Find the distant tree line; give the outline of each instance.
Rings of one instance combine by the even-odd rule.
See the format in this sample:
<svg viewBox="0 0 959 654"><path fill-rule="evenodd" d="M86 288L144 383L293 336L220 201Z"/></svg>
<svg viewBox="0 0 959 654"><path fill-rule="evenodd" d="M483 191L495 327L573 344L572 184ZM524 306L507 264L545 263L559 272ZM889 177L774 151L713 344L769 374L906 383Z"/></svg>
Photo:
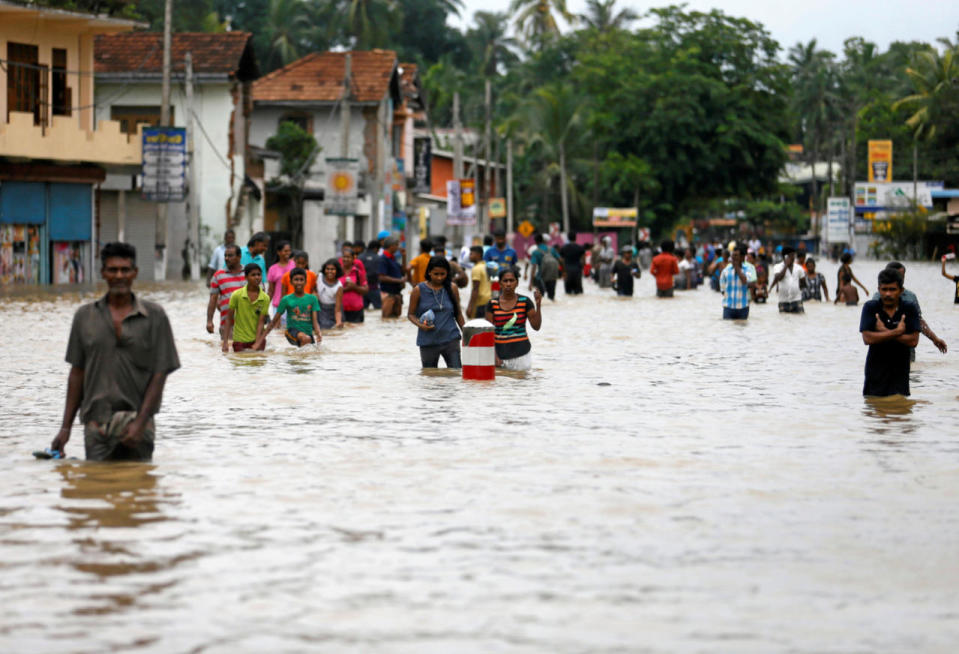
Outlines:
<svg viewBox="0 0 959 654"><path fill-rule="evenodd" d="M588 226L593 206L638 206L643 223L662 233L679 220L734 210L750 220L784 230L805 229L808 214L789 200L798 190L778 183L788 143L803 144L806 161L835 161L839 181L814 188L812 205L822 209L829 194L850 194L853 181L865 179L867 140L888 138L894 141L894 179L912 179L914 152L916 176L959 185L959 41L893 43L885 52L858 36L847 39L840 54L821 49L815 40L783 49L760 24L715 10L704 14L674 6L649 11L648 27L634 28L638 15L610 0L589 0L583 15L570 14L564 0L513 0L509 13L476 12L465 31L448 26L447 20L462 10L461 0L195 0L175 5L175 31L243 30L252 32L261 70L266 73L311 52L337 47L388 48L421 67L432 127L451 126L453 92L460 92L465 125L481 129L485 119L484 82L489 78L493 87L492 119L497 144L490 156L502 160L505 138L514 143L517 212L541 225L567 217L572 225ZM156 29L162 28L163 0L74 0L69 3L46 0L51 5L139 17Z"/></svg>

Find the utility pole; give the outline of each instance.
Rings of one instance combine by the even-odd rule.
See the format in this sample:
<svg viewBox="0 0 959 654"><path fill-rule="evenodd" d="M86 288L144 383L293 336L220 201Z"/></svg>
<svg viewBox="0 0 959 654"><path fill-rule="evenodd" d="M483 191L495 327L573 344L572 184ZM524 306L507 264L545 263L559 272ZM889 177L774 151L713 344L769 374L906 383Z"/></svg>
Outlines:
<svg viewBox="0 0 959 654"><path fill-rule="evenodd" d="M462 124L460 120L460 99L459 92L454 92L453 101L454 144L453 177L460 180L463 176L463 153Z"/></svg>
<svg viewBox="0 0 959 654"><path fill-rule="evenodd" d="M513 152L511 139L507 138L506 151L507 162L506 179L507 221L507 232L512 234L514 226L513 193Z"/></svg>
<svg viewBox="0 0 959 654"><path fill-rule="evenodd" d="M453 176L456 181L463 179L463 149L462 126L460 118L460 99L459 92L455 91L453 98L454 147L453 170ZM460 226L456 225L452 230L453 241L457 242L461 240L461 235Z"/></svg>
<svg viewBox="0 0 959 654"><path fill-rule="evenodd" d="M162 84L161 89L161 117L160 122L162 127L170 127L170 114L169 110L170 98L170 87L172 24L172 0L165 0L164 19ZM160 201L157 205L157 215L155 229L155 246L154 279L159 281L166 280L167 244L167 220L168 206L166 202Z"/></svg>
<svg viewBox="0 0 959 654"><path fill-rule="evenodd" d="M488 233L493 224L489 216L489 205L492 187L492 172L490 166L491 156L491 81L488 77L485 81L485 118L484 141L484 156L485 160L484 173L484 187L482 211L483 220L482 224L487 227L485 231Z"/></svg>
<svg viewBox="0 0 959 654"><path fill-rule="evenodd" d="M199 205L198 180L194 133L194 83L192 59L192 52L187 52L184 57L185 71L187 118L187 138L188 158L190 169L188 193L188 212L190 249L189 251L191 280L196 281L200 280L199 213Z"/></svg>
<svg viewBox="0 0 959 654"><path fill-rule="evenodd" d="M344 70L343 93L340 109L341 126L340 157L344 159L349 158L349 149L351 113L350 101L351 95L351 53L347 52L344 59ZM353 229L354 215L344 215L344 239L353 240ZM370 192L370 221L372 222L378 209L375 200L376 195Z"/></svg>

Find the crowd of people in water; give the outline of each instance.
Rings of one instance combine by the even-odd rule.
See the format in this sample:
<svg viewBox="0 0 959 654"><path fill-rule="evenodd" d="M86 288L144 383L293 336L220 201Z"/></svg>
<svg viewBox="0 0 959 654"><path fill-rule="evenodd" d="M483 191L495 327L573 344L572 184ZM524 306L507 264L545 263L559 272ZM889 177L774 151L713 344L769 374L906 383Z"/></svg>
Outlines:
<svg viewBox="0 0 959 654"><path fill-rule="evenodd" d="M460 340L465 321L485 317L495 328L497 366L522 371L532 367L527 327L541 328L543 297L555 300L559 280L568 296L582 294L584 277L624 298L634 295L634 282L647 270L654 278L658 298L707 287L721 294L723 319L747 320L751 303L766 303L774 292L781 313L802 313L807 302L831 302L852 306L860 305L859 288L868 299L869 291L852 270L853 251L834 252L838 266L831 300L829 282L801 240L796 247L762 242L757 236L724 244L708 242L677 248L671 240L663 241L655 251L648 241L625 245L616 252L608 235L591 244L579 243L575 232L564 242L538 235L522 255L508 244L505 232L497 232L459 248L451 248L443 235L419 241L417 255L410 257L398 237L385 231L369 242L343 242L339 254L312 269L308 252L294 251L287 240L273 243L273 263L267 267L265 256L271 245L268 234L255 233L245 246L238 246L231 230L210 259L208 278L207 332L219 333L223 351L264 350L269 333L280 328L289 344L300 347L321 341L323 331L363 323L368 313L379 312L384 320L403 316L405 288L410 287L405 317L415 326L423 367L437 367L441 358L448 367L461 367ZM944 353L947 347L920 317L920 330ZM944 256L941 273L956 284L955 302L959 304L959 278L948 275ZM906 289L902 300L918 305L915 295ZM903 276L906 268L896 261L889 264ZM213 319L219 310L219 326Z"/></svg>
<svg viewBox="0 0 959 654"><path fill-rule="evenodd" d="M582 294L584 276L623 297L633 296L634 282L646 269L655 278L656 296L666 298L707 285L722 294L723 319L746 321L751 302L763 303L776 292L779 313L803 314L805 302L830 302L828 282L804 247L764 244L757 239L721 245L710 243L684 248L679 258L673 241L663 241L655 254L647 242L624 246L617 254L608 237L588 249L571 233L567 242L549 242L539 234L521 258L501 231L454 251L442 237L421 240L418 255L409 260L398 238L385 231L370 243L344 242L339 255L312 269L307 252L294 251L286 240L274 244L275 262L267 267L268 234L255 233L244 248L236 244L233 232L227 232L224 244L215 249L210 265L207 331L219 334L223 351L264 350L269 333L280 328L289 344L300 348L321 341L323 331L364 322L368 311L379 311L385 320L402 316L405 286L412 286L405 317L414 325L423 368L437 368L441 357L448 368L461 368L460 343L467 318L493 324L496 365L513 371L531 368L531 347L526 326L539 331L543 322L543 298L555 299L557 282L562 279L567 296ZM161 305L140 298L131 290L138 273L135 248L128 243L106 243L101 252L101 276L109 288L105 296L78 309L72 322L66 358L71 365L61 428L48 449L34 453L41 458L62 458L77 414L82 418L87 459L151 459L154 437L153 415L159 410L166 378L180 366L170 323ZM877 293L862 305L859 330L867 350L863 395L869 397L908 396L910 363L922 333L945 355L947 346L923 319L917 295L904 287L905 265L894 260L877 275ZM852 272L852 251L840 256L834 303L859 304L858 286L868 298L869 290ZM959 276L946 272L954 251L942 256L941 274L955 286L954 302L959 305Z"/></svg>

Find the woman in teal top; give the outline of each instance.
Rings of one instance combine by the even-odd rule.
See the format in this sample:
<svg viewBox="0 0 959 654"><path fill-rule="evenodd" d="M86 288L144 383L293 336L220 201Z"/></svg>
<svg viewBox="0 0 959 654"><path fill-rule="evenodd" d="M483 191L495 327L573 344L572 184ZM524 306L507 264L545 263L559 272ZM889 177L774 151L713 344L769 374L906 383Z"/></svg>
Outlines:
<svg viewBox="0 0 959 654"><path fill-rule="evenodd" d="M461 310L458 289L451 284L450 274L451 270L449 262L443 257L434 256L429 260L426 270L426 281L419 284L412 290L408 312L408 319L419 328L416 342L420 349L422 368L437 368L441 355L448 368L461 368L460 344L461 334L460 329L465 321ZM432 318L423 318L428 311L432 311Z"/></svg>

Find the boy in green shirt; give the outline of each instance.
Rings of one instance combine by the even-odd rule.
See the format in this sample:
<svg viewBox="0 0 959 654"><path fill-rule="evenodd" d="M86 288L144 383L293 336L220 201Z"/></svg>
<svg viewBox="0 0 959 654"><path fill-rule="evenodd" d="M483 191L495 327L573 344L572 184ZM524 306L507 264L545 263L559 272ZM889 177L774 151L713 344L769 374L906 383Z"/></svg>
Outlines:
<svg viewBox="0 0 959 654"><path fill-rule="evenodd" d="M229 351L229 340L232 335L234 352L240 352L249 349L263 350L266 342L260 338L269 313L270 298L267 293L261 290L262 270L257 263L249 263L243 268L247 285L237 290L231 295L222 338L222 352Z"/></svg>
<svg viewBox="0 0 959 654"><path fill-rule="evenodd" d="M258 343L262 342L265 347L265 341L267 334L280 325L282 314L287 313L287 327L285 333L288 342L299 347L319 341L322 337L318 323L318 316L320 309L319 301L316 295L305 293L307 274L303 268L298 267L290 270L290 282L295 292L282 297L273 319L259 338Z"/></svg>

